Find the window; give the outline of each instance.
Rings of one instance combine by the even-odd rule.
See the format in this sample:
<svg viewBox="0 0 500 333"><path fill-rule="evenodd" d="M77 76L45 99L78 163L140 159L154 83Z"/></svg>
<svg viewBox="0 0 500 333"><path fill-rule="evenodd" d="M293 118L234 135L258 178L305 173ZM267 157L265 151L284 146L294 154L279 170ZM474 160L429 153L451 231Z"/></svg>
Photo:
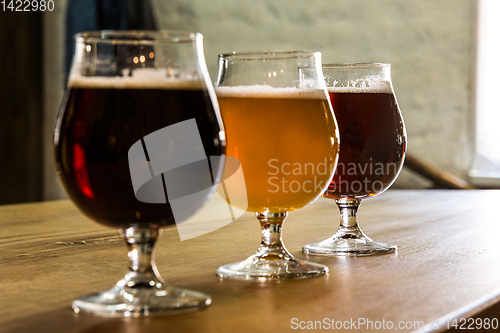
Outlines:
<svg viewBox="0 0 500 333"><path fill-rule="evenodd" d="M474 167L470 172L471 180L476 186L493 187L500 187L500 19L500 0L478 0L478 23L476 89L476 153Z"/></svg>

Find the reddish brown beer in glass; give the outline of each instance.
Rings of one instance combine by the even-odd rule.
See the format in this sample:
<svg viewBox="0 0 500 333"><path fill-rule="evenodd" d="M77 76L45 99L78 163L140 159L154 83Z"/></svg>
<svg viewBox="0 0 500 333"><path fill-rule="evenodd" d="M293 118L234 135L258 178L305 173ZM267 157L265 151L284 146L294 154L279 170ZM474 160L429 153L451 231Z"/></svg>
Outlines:
<svg viewBox="0 0 500 333"><path fill-rule="evenodd" d="M339 159L336 171L328 188L322 196L334 199L340 211L340 225L336 233L328 239L304 246L303 251L308 254L351 256L364 256L393 253L398 247L389 243L373 240L365 235L359 227L357 217L357 211L364 198L377 195L387 190L396 179L402 167L406 150L406 133L403 119L392 86L389 64L373 63L361 63L359 64L344 64L322 65L323 73L330 99L338 124L340 136L340 148Z"/></svg>
<svg viewBox="0 0 500 333"><path fill-rule="evenodd" d="M403 123L397 103L393 93L389 91L388 87L380 86L372 89L328 88L331 102L338 123L340 135L340 149L339 162L333 179L325 195L331 198L339 198L345 196L360 198L376 195L389 187L396 178L402 165L406 144Z"/></svg>

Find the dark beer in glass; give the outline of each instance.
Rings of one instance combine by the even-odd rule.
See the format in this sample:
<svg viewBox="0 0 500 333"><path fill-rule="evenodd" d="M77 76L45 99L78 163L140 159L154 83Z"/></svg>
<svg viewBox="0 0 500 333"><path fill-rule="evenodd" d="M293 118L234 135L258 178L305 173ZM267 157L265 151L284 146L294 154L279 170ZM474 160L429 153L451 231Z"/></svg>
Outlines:
<svg viewBox="0 0 500 333"><path fill-rule="evenodd" d="M331 103L338 123L340 135L340 148L339 161L332 181L323 196L335 200L341 212L341 222L337 233L324 241L304 246L303 251L308 254L329 255L362 256L396 252L396 245L372 240L360 230L357 220L357 210L363 198L377 195L387 190L397 177L402 167L406 150L406 132L402 116L392 87L389 64L340 64L338 65L323 65L323 72Z"/></svg>
<svg viewBox="0 0 500 333"><path fill-rule="evenodd" d="M402 165L405 151L405 138L403 121L394 95L389 84L371 89L356 89L328 88L331 103L337 118L341 140L339 162L333 179L325 195L330 198L337 199L344 197L362 198L379 194L389 187L397 177Z"/></svg>
<svg viewBox="0 0 500 333"><path fill-rule="evenodd" d="M74 311L109 316L121 316L132 317L190 312L208 306L212 300L208 295L167 285L159 275L154 262L154 246L162 227L179 222L173 208L174 193L185 190L184 195L198 193L199 205L187 207L195 212L215 190L215 186L221 175L225 145L225 136L216 98L205 64L201 35L187 32L151 31L105 31L77 34L75 55L68 83L68 88L57 120L54 139L57 172L69 196L82 212L97 222L119 228L128 245L130 262L128 274L111 289L86 296L72 302ZM178 186L174 192L167 182L180 177L189 180L189 186ZM192 186L203 175L206 184L198 188ZM197 172L193 165L206 167L210 174ZM214 163L208 165L208 156L215 156ZM174 165L182 159L191 163Z"/></svg>
<svg viewBox="0 0 500 333"><path fill-rule="evenodd" d="M220 128L216 120L215 111L206 87L200 82L180 82L151 84L157 74L152 72L148 82L131 83L128 88L117 88L120 79L87 80L83 78L70 80L66 100L61 111L62 117L58 126L55 145L58 171L67 192L75 204L88 216L100 223L121 228L127 228L132 224L146 227L150 224L162 226L175 224L169 203L161 204L152 204L139 201L135 196L129 169L128 150L136 142L149 134L168 126L190 119L195 119L203 143L205 156L221 155L224 147L218 137ZM214 165L214 171L220 170L220 165Z"/></svg>

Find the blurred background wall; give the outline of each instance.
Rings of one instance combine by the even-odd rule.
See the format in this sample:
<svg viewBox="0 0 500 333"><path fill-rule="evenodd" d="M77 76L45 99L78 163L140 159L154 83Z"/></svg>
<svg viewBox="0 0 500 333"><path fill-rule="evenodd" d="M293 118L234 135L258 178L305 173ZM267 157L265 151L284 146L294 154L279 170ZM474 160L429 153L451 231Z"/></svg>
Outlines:
<svg viewBox="0 0 500 333"><path fill-rule="evenodd" d="M188 30L200 32L205 36L205 55L211 78L215 80L218 53L251 50L313 50L322 52L323 63L346 62L386 62L392 64L393 85L407 126L408 136L408 151L455 175L465 178L473 160L474 94L476 0L321 0L301 1L279 0L232 1L227 0L152 0L157 23L160 29ZM57 0L54 12L44 12L43 23L44 47L43 88L44 99L43 142L43 199L54 199L66 197L55 176L52 152L52 132L59 105L63 96L64 17L67 4L66 0ZM432 186L429 181L405 169L394 186L398 188L422 188Z"/></svg>

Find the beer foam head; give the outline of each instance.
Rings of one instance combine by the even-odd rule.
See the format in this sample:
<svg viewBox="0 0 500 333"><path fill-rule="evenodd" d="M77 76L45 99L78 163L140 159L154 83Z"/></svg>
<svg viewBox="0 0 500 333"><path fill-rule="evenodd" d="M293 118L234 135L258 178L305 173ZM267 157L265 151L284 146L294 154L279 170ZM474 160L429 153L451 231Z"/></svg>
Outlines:
<svg viewBox="0 0 500 333"><path fill-rule="evenodd" d="M301 88L293 87L278 88L267 85L251 85L247 86L224 86L215 88L218 97L247 98L286 98L309 99L326 99L325 91L320 89Z"/></svg>
<svg viewBox="0 0 500 333"><path fill-rule="evenodd" d="M363 82L353 82L347 86L327 87L328 93L392 93L392 89L391 85L389 81L367 81L363 80Z"/></svg>
<svg viewBox="0 0 500 333"><path fill-rule="evenodd" d="M198 77L185 76L181 78L173 77L169 74L167 69L161 69L145 68L143 69L136 69L132 71L131 75L126 71L123 76L104 77L106 76L84 76L78 73L71 73L68 82L68 88L86 88L131 89L143 88L150 89L200 89L205 86L204 82Z"/></svg>

